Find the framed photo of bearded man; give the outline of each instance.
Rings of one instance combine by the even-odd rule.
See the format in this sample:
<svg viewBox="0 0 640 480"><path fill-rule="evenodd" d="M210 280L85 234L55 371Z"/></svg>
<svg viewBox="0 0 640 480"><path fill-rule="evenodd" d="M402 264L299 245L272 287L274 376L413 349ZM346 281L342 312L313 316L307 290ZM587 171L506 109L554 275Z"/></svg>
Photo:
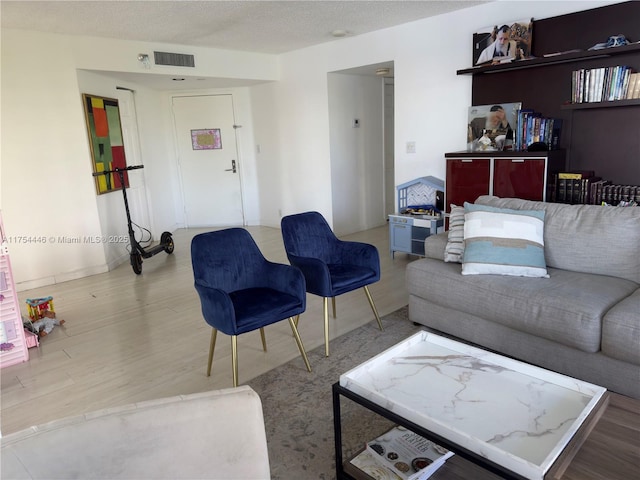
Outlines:
<svg viewBox="0 0 640 480"><path fill-rule="evenodd" d="M522 102L514 102L512 103L504 103L472 106L468 108L467 150L471 152L480 151L494 151L509 150L513 148L513 144L517 122L518 113L522 108Z"/></svg>
<svg viewBox="0 0 640 480"><path fill-rule="evenodd" d="M497 64L530 58L532 41L533 19L508 22L504 24L481 28L477 32L473 34L473 66L481 65Z"/></svg>

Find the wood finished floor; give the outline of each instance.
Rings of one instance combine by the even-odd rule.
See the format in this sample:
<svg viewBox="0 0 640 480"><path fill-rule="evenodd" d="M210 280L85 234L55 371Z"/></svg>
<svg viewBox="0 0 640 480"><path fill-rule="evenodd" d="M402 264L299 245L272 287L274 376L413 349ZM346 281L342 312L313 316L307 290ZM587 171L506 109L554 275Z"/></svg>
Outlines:
<svg viewBox="0 0 640 480"><path fill-rule="evenodd" d="M193 235L212 229L180 229L174 234L175 250L173 255L159 254L144 261L142 275L136 276L127 263L110 272L19 293L21 305L26 315L25 299L52 295L58 317L67 321L41 341L40 349L30 348L30 361L1 369L1 435L60 418L145 400L231 387L232 383L229 336L219 334L211 377L206 377L206 363L211 330L202 319L199 301L194 288L190 259L190 243ZM259 333L253 332L240 336L238 342L240 384L296 357L300 358L300 368L305 369L288 324L285 320L265 328L268 352L262 351ZM409 303L405 283L405 266L416 257L398 253L393 260L389 254L388 227L384 226L343 237L347 240L364 241L376 245L380 253L382 273L380 281L369 287L381 317ZM334 338L375 319L362 289L337 297L337 319L330 318L330 336ZM300 317L299 331L307 351L324 344L321 298L309 294L306 312ZM266 258L274 262L287 263L279 228L247 227Z"/></svg>

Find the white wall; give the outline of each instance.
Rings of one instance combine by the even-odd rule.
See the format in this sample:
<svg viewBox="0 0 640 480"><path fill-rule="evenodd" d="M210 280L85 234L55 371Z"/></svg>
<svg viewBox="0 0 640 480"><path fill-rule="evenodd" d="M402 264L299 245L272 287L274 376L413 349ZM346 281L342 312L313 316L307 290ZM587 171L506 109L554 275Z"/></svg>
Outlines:
<svg viewBox="0 0 640 480"><path fill-rule="evenodd" d="M14 239L10 246L15 280L19 287L20 282L36 280L43 285L105 271L107 262L102 244L70 245L56 241L59 237L92 236L101 234L101 230L93 181L83 109L74 62L68 38L34 33L14 32L2 30L2 119L1 142L2 164L1 206L7 235Z"/></svg>
<svg viewBox="0 0 640 480"><path fill-rule="evenodd" d="M140 155L146 169L131 174L133 200L147 203L150 214L150 228L157 238L163 230L173 231L182 224L182 206L170 107L170 95L111 77L110 71L140 73L141 66L137 59L138 53L164 50L184 52L185 48L150 44L2 29L2 117L0 171L1 189L0 200L6 232L10 235L14 274L19 291L103 272L128 258L123 244L106 245L84 241L85 237L99 237L127 232L121 193L117 192L96 196L81 94L86 92L118 99L117 85L134 90L140 137ZM195 52L198 66L191 74L209 76L222 75L228 78L272 81L278 76L277 60L274 56L188 47L188 52ZM245 88L232 89L242 129L240 151L244 158L241 172L248 191L245 197L250 222L258 224L257 189L249 91ZM184 74L179 67L152 67L149 73ZM62 238L80 239L80 243L63 243Z"/></svg>
<svg viewBox="0 0 640 480"><path fill-rule="evenodd" d="M143 71L136 55L156 49L195 54L198 67L191 74L234 79L246 78L270 82L242 91L245 112L241 123L252 122L254 131L244 134L245 185L249 202L258 202L259 224L277 226L282 215L311 209L320 211L333 224L333 209L327 73L393 60L395 75L395 159L396 185L426 174L444 178L444 152L464 149L466 117L471 95L471 76L456 76L455 71L471 65L471 35L478 27L531 16L538 19L613 3L604 1L529 2L499 1L452 13L276 56L95 38L45 34L2 29L0 204L7 233L12 237L11 254L19 290L106 271L109 261L102 244L74 245L43 243L53 237L102 235L104 209L94 190L79 82L87 80L77 70L142 73L185 74L179 67L156 67ZM171 230L181 224L181 200L174 155L168 93L148 90L131 83L122 85L136 90L144 175L154 231ZM408 155L405 150L406 141L416 141L417 153ZM254 170L250 171L252 154Z"/></svg>
<svg viewBox="0 0 640 480"><path fill-rule="evenodd" d="M332 187L328 143L330 122L325 107L329 103L326 73L367 65L393 61L395 78L395 185L429 174L445 179L444 152L466 149L467 110L471 103L471 75L457 76L456 71L472 65L472 34L479 28L493 23L500 24L523 18L539 19L596 7L615 2L551 1L499 1L354 37L348 37L328 43L281 55L281 81L252 88L252 95L257 143L273 141L273 148L261 155L270 170L268 184L261 182L261 212L263 224L277 226L281 215L306 210L319 210L333 225ZM416 153L406 153L406 144L409 140L416 143Z"/></svg>
<svg viewBox="0 0 640 480"><path fill-rule="evenodd" d="M383 114L384 79L378 77L365 76L336 73L328 76L328 85L330 138L330 152L333 229L337 235L345 235L385 224ZM353 124L354 118L359 120L359 127L354 128Z"/></svg>

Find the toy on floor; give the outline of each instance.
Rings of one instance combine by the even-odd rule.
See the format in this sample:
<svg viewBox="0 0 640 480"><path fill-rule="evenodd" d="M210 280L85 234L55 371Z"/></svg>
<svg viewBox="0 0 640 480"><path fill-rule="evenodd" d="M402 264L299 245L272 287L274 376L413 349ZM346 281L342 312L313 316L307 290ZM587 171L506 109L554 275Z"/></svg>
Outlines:
<svg viewBox="0 0 640 480"><path fill-rule="evenodd" d="M50 296L46 297L26 300L29 317L31 321L29 326L25 322L25 327L31 332L36 334L40 337L43 337L50 333L56 325L63 325L66 321L57 319L53 303L53 297Z"/></svg>
<svg viewBox="0 0 640 480"><path fill-rule="evenodd" d="M38 298L32 299L26 299L27 309L29 317L32 321L36 321L43 317L43 312L47 311L56 312L53 303L53 299L52 295L47 297Z"/></svg>
<svg viewBox="0 0 640 480"><path fill-rule="evenodd" d="M63 319L57 320L55 312L46 310L42 312L42 317L38 320L32 322L33 327L40 338L49 334L53 330L54 326L58 325L62 325L66 322Z"/></svg>

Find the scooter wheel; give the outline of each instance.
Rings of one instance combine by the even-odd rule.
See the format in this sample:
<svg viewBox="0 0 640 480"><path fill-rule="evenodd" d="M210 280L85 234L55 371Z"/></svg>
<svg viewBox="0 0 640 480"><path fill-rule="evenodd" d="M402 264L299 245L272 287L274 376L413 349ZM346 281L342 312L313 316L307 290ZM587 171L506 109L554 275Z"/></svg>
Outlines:
<svg viewBox="0 0 640 480"><path fill-rule="evenodd" d="M168 254L172 254L174 250L174 244L171 233L167 232L164 232L161 236L161 244L164 245L164 251Z"/></svg>
<svg viewBox="0 0 640 480"><path fill-rule="evenodd" d="M130 259L132 268L134 272L134 273L138 275L142 273L142 257L139 253L135 253L130 255Z"/></svg>

